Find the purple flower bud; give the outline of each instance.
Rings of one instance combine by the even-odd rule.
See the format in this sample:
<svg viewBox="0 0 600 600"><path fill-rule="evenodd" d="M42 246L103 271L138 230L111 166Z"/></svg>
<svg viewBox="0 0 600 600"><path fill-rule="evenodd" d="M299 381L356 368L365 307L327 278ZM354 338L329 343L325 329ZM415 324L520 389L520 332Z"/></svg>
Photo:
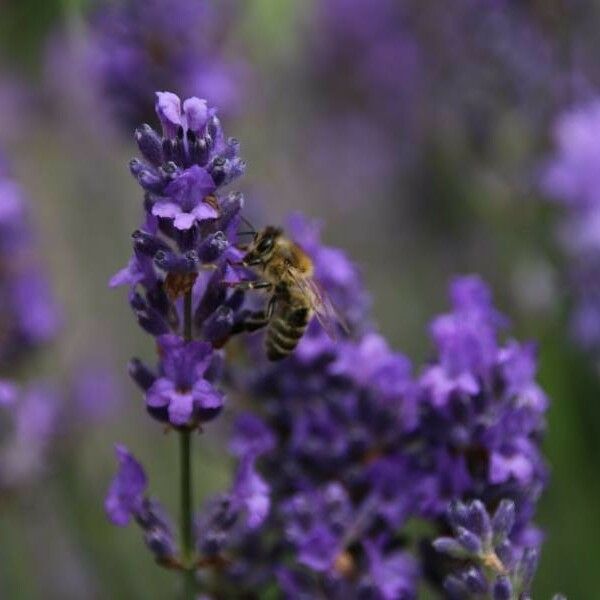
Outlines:
<svg viewBox="0 0 600 600"><path fill-rule="evenodd" d="M132 175L137 179L138 179L142 171L147 169L147 166L143 162L136 158L132 158L129 163L129 168Z"/></svg>
<svg viewBox="0 0 600 600"><path fill-rule="evenodd" d="M250 455L259 456L273 449L275 442L274 436L262 419L255 415L250 413L244 413L236 420L230 448L233 454L239 457L246 455Z"/></svg>
<svg viewBox="0 0 600 600"><path fill-rule="evenodd" d="M523 589L529 589L537 569L539 558L539 551L535 548L526 548L517 566L517 576Z"/></svg>
<svg viewBox="0 0 600 600"><path fill-rule="evenodd" d="M131 377L143 391L147 391L152 385L156 379L156 374L152 371L138 359L134 358L129 361L128 366L128 372Z"/></svg>
<svg viewBox="0 0 600 600"><path fill-rule="evenodd" d="M436 551L445 554L454 558L466 558L469 554L459 542L453 538L449 537L440 537L433 541L432 544Z"/></svg>
<svg viewBox="0 0 600 600"><path fill-rule="evenodd" d="M506 539L501 542L495 546L495 552L498 557L504 565L513 565L515 558L515 550L513 546L509 540Z"/></svg>
<svg viewBox="0 0 600 600"><path fill-rule="evenodd" d="M234 324L234 314L231 308L222 305L203 323L202 330L202 334L203 338L213 343L217 343L226 340Z"/></svg>
<svg viewBox="0 0 600 600"><path fill-rule="evenodd" d="M243 508L246 514L246 524L249 529L256 529L264 522L268 515L270 508L270 487L265 481L257 472L255 468L255 456L251 455L246 455L242 459L236 475L232 492L232 496L233 502Z"/></svg>
<svg viewBox="0 0 600 600"><path fill-rule="evenodd" d="M144 532L144 540L146 545L158 561L162 561L173 558L176 554L177 550L171 533L163 529L151 528Z"/></svg>
<svg viewBox="0 0 600 600"><path fill-rule="evenodd" d="M490 519L487 510L482 502L478 500L474 500L469 506L468 509L469 529L483 540L484 544L488 544L491 541L492 531Z"/></svg>
<svg viewBox="0 0 600 600"><path fill-rule="evenodd" d="M167 251L169 250L168 245L156 236L139 229L133 232L132 237L134 244L134 248L143 254L152 257L160 250Z"/></svg>
<svg viewBox="0 0 600 600"><path fill-rule="evenodd" d="M154 256L154 260L157 267L169 273L192 273L196 272L200 261L199 260L197 252L193 250L189 251L182 255L169 250L158 250Z"/></svg>
<svg viewBox="0 0 600 600"><path fill-rule="evenodd" d="M222 231L228 232L229 228L244 205L244 195L238 192L231 192L227 197L222 200L220 208L220 216L216 226Z"/></svg>
<svg viewBox="0 0 600 600"><path fill-rule="evenodd" d="M443 586L450 600L466 600L470 597L470 593L466 585L462 580L457 577L453 575L448 575L444 580Z"/></svg>
<svg viewBox="0 0 600 600"><path fill-rule="evenodd" d="M472 567L467 569L463 575L463 579L470 592L475 595L483 595L487 593L488 589L487 582L482 572L478 568Z"/></svg>
<svg viewBox="0 0 600 600"><path fill-rule="evenodd" d="M160 166L163 162L162 139L149 124L144 124L135 130L135 138L139 149L145 159L155 166Z"/></svg>
<svg viewBox="0 0 600 600"><path fill-rule="evenodd" d="M229 247L229 242L222 231L217 231L209 235L203 240L197 250L200 261L205 264L212 263L216 261L225 251Z"/></svg>
<svg viewBox="0 0 600 600"><path fill-rule="evenodd" d="M483 551L482 543L481 539L477 535L470 531L462 527L458 527L456 531L457 537L458 542L467 552L473 555L478 555Z"/></svg>
<svg viewBox="0 0 600 600"><path fill-rule="evenodd" d="M492 520L492 526L494 539L494 543L497 544L508 537L514 525L515 519L515 505L513 501L505 499L503 499L498 506Z"/></svg>
<svg viewBox="0 0 600 600"><path fill-rule="evenodd" d="M138 322L142 328L152 335L157 336L169 333L170 329L168 324L161 313L147 303L137 291L130 294L130 304L137 318Z"/></svg>
<svg viewBox="0 0 600 600"><path fill-rule="evenodd" d="M493 587L492 594L494 600L510 600L513 596L513 590L512 585L509 578L503 575L498 577L494 583Z"/></svg>
<svg viewBox="0 0 600 600"><path fill-rule="evenodd" d="M467 506L458 500L453 500L450 504L447 513L447 517L450 524L454 529L461 527L468 527L469 521L469 512Z"/></svg>

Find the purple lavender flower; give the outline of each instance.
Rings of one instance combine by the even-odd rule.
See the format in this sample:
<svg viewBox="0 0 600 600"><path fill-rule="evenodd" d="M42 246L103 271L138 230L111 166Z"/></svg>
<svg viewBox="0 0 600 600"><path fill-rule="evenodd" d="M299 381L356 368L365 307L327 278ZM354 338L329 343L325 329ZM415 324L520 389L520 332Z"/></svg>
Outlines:
<svg viewBox="0 0 600 600"><path fill-rule="evenodd" d="M125 524L133 517L143 529L145 542L161 565L182 571L190 598L197 591L196 571L229 564L223 553L238 539L258 530L268 517L270 506L270 487L255 468L257 457L271 447L267 439L255 441L261 426L246 421L245 439L236 445L240 463L231 490L213 500L197 521L195 540L192 524L192 479L191 456L192 433L221 412L225 398L217 387L225 368L221 347L229 340L244 300L244 292L231 287L241 277L236 266L242 255L236 244L243 197L237 193L222 194L223 187L244 173L237 140L225 138L215 111L203 100L193 97L182 102L173 92L157 92L156 111L162 126L162 136L146 124L136 130L136 141L144 160L132 160L129 167L144 191L144 215L140 229L133 232L133 258L110 280L110 286L129 285L129 302L141 327L156 338L159 361L155 370L135 358L129 363L129 373L145 394L147 412L157 420L176 426L180 443L182 498L180 552L176 551L169 524L156 503L146 497L146 477L140 465L124 449L118 449L121 468L110 489L106 505L110 519L117 524Z"/></svg>
<svg viewBox="0 0 600 600"><path fill-rule="evenodd" d="M159 200L152 206L152 214L157 217L171 219L176 229L183 230L189 230L196 222L200 223L206 220L215 219L218 215L217 210L203 199L215 191L215 184L210 174L200 167L193 165L164 189L167 200Z"/></svg>
<svg viewBox="0 0 600 600"><path fill-rule="evenodd" d="M109 518L114 525L123 526L129 524L133 517L141 510L148 483L147 477L142 467L123 445L117 445L115 449L119 465L119 469L109 488L105 502L105 509Z"/></svg>
<svg viewBox="0 0 600 600"><path fill-rule="evenodd" d="M332 598L356 595L358 589L366 598L414 598L419 567L389 533L398 529L410 513L413 501L399 502L405 509L389 510L407 486L394 482L385 489L375 472L383 456L408 443L416 426L416 393L407 358L392 351L383 338L369 328L368 299L355 267L341 251L320 245L315 227L295 217L290 232L316 263L316 277L354 327L358 340L331 341L319 328L310 328L292 355L279 365L263 362L261 370L252 369L248 380L238 384L259 399L263 417L243 415L238 423L231 446L236 454L259 454L255 465L271 489L271 512L259 531L247 533L229 551L236 559L227 573L227 579L257 590L275 579L284 591L291 596L312 597L320 590ZM384 514L393 522L382 528ZM281 556L291 558L281 564Z"/></svg>
<svg viewBox="0 0 600 600"><path fill-rule="evenodd" d="M162 409L167 411L169 420L173 425L180 426L196 423L214 418L223 407L223 395L204 377L214 359L211 345L206 342L195 342L185 343L181 338L171 335L166 335L158 338L159 349L161 354L161 376L155 380L146 393L146 401L150 410L158 412Z"/></svg>
<svg viewBox="0 0 600 600"><path fill-rule="evenodd" d="M260 528L268 516L271 506L270 487L256 471L255 464L258 454L252 452L244 455L241 459L231 488L228 492L217 496L209 501L202 512L197 515L195 532L196 546L202 561L217 561L223 558L224 552L236 549L240 541Z"/></svg>
<svg viewBox="0 0 600 600"><path fill-rule="evenodd" d="M451 499L476 496L487 503L492 503L503 497L511 498L517 506L517 523L513 532L515 544L537 545L540 537L530 523L534 507L547 479L547 472L539 447L539 439L545 427L544 414L548 404L545 395L535 382L535 355L533 347L512 341L503 347L499 345L497 334L504 321L491 305L487 287L476 278L458 278L453 285L454 312L434 320L432 331L440 357L426 368L421 378L422 398L421 432L431 454L431 462L443 470L447 464L454 464L455 473L461 473L447 489ZM450 474L439 472L441 500L444 496L442 483Z"/></svg>
<svg viewBox="0 0 600 600"><path fill-rule="evenodd" d="M105 510L108 517L113 524L123 527L127 525L134 519L142 529L146 545L158 561L169 566L174 566L178 565L176 557L177 548L173 538L170 522L163 509L157 502L147 497L148 479L142 466L124 446L118 444L115 448L119 465L119 469L110 486L105 501Z"/></svg>
<svg viewBox="0 0 600 600"><path fill-rule="evenodd" d="M227 262L239 260L241 254L235 247L239 212L243 205L243 195L233 192L223 195L221 188L243 174L244 164L239 157L239 144L234 139L225 139L215 110L208 107L205 100L190 98L182 103L175 94L160 91L157 95L156 110L164 130L162 137L147 125L137 129L136 139L144 160L131 161L131 171L145 191L145 217L142 227L133 234L134 254L128 265L111 279L111 286L130 285L130 302L141 326L152 335L181 334L183 322L181 297L188 291L193 293L194 333L217 346L226 339L234 323L234 315L244 296L229 289L225 280L230 272Z"/></svg>
<svg viewBox="0 0 600 600"><path fill-rule="evenodd" d="M62 69L67 70L78 61L82 61L87 75L100 96L107 99L115 116L125 127L133 127L149 118L148 99L155 90L165 86L186 95L200 94L218 105L227 113L238 112L243 106L244 89L249 80L249 67L243 58L231 58L227 50L232 41L230 33L234 28L239 10L230 2L216 4L213 0L188 1L184 0L129 0L120 3L104 5L92 14L85 40L78 47L72 44L61 48Z"/></svg>
<svg viewBox="0 0 600 600"><path fill-rule="evenodd" d="M539 447L548 399L535 381L535 347L513 341L502 344L498 335L509 323L494 307L489 288L476 276L457 278L451 285L452 311L433 320L430 331L439 352L415 382L407 358L392 351L380 335L371 330L334 345L318 331L309 332L285 363L265 365L257 374L255 367L249 378L252 394L259 399L262 418L243 416L231 446L238 453L260 448L256 466L272 490L270 515L258 533L248 535L233 550L239 569L227 576L255 587L276 580L283 592L296 597L313 597L319 589L333 599L363 593L378 598L413 598L419 575L438 581L432 574L442 572L451 585L459 586L438 554L424 553L420 563L410 552L401 533L409 518L426 518L443 528L450 525L445 519L449 501L477 497L479 537L461 524L461 556L483 553L487 544L498 543L500 550L509 544L517 557L538 551L541 536L531 521L547 475ZM466 576L470 587L501 594L516 583L499 571L497 582L487 583L474 566ZM502 498L508 498L494 519L486 518L488 507L495 507ZM343 304L343 295L361 285L357 281L337 289ZM247 394L248 382L239 382ZM316 241L311 252L320 252ZM336 284L325 283L329 292Z"/></svg>

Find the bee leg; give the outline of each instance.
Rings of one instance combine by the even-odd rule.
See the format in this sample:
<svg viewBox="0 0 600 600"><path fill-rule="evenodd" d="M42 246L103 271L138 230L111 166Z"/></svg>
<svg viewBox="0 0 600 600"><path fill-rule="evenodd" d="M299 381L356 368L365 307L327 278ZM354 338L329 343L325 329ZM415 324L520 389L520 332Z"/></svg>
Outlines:
<svg viewBox="0 0 600 600"><path fill-rule="evenodd" d="M233 335L243 332L254 332L264 327L268 324L272 317L275 309L276 303L275 297L272 297L269 301L266 310L256 311L243 311L241 317L233 327L230 333Z"/></svg>
<svg viewBox="0 0 600 600"><path fill-rule="evenodd" d="M269 289L273 286L270 282L266 281L259 281L246 280L238 282L228 284L228 287L244 290L265 289Z"/></svg>

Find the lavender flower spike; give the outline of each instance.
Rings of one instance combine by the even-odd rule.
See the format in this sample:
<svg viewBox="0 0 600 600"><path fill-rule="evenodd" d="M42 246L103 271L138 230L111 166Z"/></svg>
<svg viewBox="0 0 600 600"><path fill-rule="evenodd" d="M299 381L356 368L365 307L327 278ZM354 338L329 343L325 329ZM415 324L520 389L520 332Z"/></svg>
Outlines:
<svg viewBox="0 0 600 600"><path fill-rule="evenodd" d="M143 214L139 228L132 234L133 254L127 266L110 279L110 286L128 285L130 305L140 326L155 338L158 360L154 369L136 359L129 361L129 373L144 393L147 412L154 418L177 429L180 447L181 500L180 529L181 552L177 554L169 523L156 503L146 496L147 479L141 466L124 448L118 447L120 469L111 486L106 501L107 514L115 524L124 525L133 517L143 530L145 542L160 564L183 571L187 599L197 596L196 572L203 560L218 555L223 531L234 521L247 531L258 529L267 518L270 506L269 487L255 469L257 451L244 453L232 491L226 495L213 517L209 513L202 543L196 544L193 537L192 433L221 413L225 398L218 385L224 371L224 354L221 348L229 338L244 300L244 292L232 289L231 282L237 280L229 264L240 260L240 251L236 246L243 196L236 192L223 193L223 188L244 173L244 163L239 156L239 142L225 136L215 110L204 100L194 97L182 101L173 92L156 92L156 111L162 130L160 134L148 125L139 126L134 135L142 158L130 161L130 170L141 186L143 194Z"/></svg>

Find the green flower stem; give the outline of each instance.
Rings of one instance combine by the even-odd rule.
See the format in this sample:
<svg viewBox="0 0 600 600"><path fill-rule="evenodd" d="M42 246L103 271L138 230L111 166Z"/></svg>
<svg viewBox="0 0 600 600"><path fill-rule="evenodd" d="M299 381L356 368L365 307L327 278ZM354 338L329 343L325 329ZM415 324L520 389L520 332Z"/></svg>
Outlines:
<svg viewBox="0 0 600 600"><path fill-rule="evenodd" d="M185 600L191 600L195 597L196 589L194 562L194 554L192 528L192 515L193 491L191 461L191 431L183 431L179 432L180 440L180 447L181 483L180 487L181 495L180 530L182 561L184 566L185 588L184 596ZM192 292L185 292L184 301L184 322L183 333L185 342L192 342Z"/></svg>

